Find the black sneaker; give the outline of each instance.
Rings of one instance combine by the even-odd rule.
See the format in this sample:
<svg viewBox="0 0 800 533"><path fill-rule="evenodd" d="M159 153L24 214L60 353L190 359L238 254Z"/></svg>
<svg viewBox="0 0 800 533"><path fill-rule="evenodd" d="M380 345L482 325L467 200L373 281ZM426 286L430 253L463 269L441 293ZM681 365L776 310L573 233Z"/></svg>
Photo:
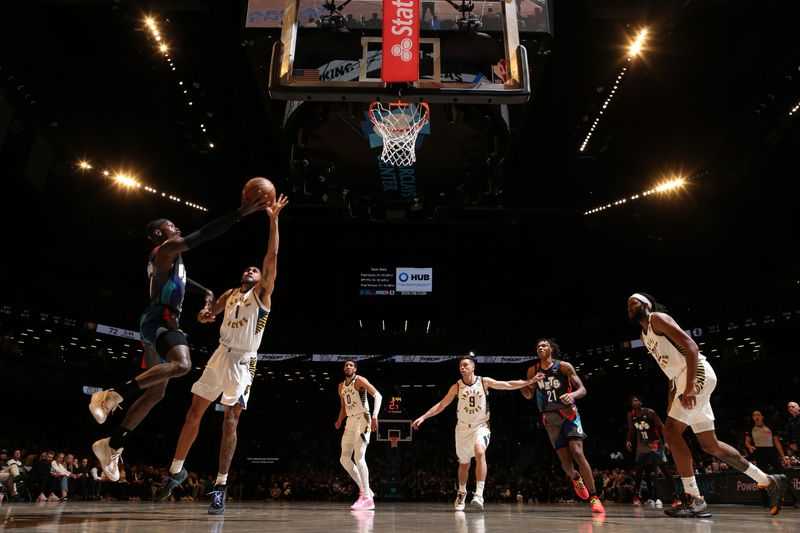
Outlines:
<svg viewBox="0 0 800 533"><path fill-rule="evenodd" d="M664 513L668 516L678 518L711 518L712 514L708 509L707 505L702 497L697 497L695 498L688 495L686 497L680 506L664 510Z"/></svg>
<svg viewBox="0 0 800 533"><path fill-rule="evenodd" d="M225 502L227 489L226 485L215 485L213 491L207 495L210 495L212 500L208 510L208 514L220 515L224 513L226 506Z"/></svg>
<svg viewBox="0 0 800 533"><path fill-rule="evenodd" d="M155 497L155 501L162 501L167 499L171 494L175 488L179 486L187 479L188 475L187 471L183 467L178 473L169 475L164 482L160 490Z"/></svg>
<svg viewBox="0 0 800 533"><path fill-rule="evenodd" d="M775 475L769 475L770 483L767 487L763 487L767 492L770 511L770 515L777 515L781 510L784 493L787 491L789 482L787 478L784 474L777 474Z"/></svg>

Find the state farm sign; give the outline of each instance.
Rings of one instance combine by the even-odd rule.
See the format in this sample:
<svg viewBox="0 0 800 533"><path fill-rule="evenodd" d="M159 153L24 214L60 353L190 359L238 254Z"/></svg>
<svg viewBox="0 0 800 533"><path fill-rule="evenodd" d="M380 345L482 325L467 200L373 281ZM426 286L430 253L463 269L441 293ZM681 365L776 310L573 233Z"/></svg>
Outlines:
<svg viewBox="0 0 800 533"><path fill-rule="evenodd" d="M383 21L382 64L381 77L384 82L413 82L419 80L419 42L420 8L419 0L383 0Z"/></svg>

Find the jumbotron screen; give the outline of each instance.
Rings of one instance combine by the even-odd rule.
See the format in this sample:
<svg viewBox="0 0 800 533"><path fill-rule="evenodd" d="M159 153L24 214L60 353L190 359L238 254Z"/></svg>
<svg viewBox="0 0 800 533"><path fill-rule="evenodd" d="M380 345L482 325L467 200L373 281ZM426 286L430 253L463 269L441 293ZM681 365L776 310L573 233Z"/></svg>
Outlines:
<svg viewBox="0 0 800 533"><path fill-rule="evenodd" d="M361 296L421 296L433 294L433 269L429 267L385 267L379 266L362 269L360 273L359 292Z"/></svg>

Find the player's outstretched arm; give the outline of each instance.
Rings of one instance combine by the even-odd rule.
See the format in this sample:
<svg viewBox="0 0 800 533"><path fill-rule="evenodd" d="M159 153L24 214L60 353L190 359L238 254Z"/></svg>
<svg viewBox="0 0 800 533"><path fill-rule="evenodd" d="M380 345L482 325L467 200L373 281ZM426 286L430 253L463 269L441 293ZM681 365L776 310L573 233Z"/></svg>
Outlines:
<svg viewBox="0 0 800 533"><path fill-rule="evenodd" d="M215 321L215 316L224 310L227 300L234 289L229 289L224 293L215 301L211 302L207 302L205 307L200 310L197 316L198 321L202 323L211 323Z"/></svg>
<svg viewBox="0 0 800 533"><path fill-rule="evenodd" d="M207 305L209 305L214 300L214 296L213 292L195 281L187 277L185 282L186 290L187 292L191 292L203 295Z"/></svg>
<svg viewBox="0 0 800 533"><path fill-rule="evenodd" d="M412 428L416 430L427 419L438 414L451 403L457 394L458 388L457 384L453 384L443 398L433 406L424 414L412 423Z"/></svg>
<svg viewBox="0 0 800 533"><path fill-rule="evenodd" d="M486 388L501 390L513 390L522 389L525 387L529 387L539 382L544 376L543 374L537 374L530 378L525 380L500 381L487 377L482 378Z"/></svg>
<svg viewBox="0 0 800 533"><path fill-rule="evenodd" d="M530 385L519 389L521 393L525 398L529 400L533 398L535 393L534 385ZM536 368L535 366L530 366L527 371L527 379L529 380L537 375Z"/></svg>
<svg viewBox="0 0 800 533"><path fill-rule="evenodd" d="M263 305L267 308L271 308L271 297L274 287L277 271L277 260L279 244L278 216L280 212L288 203L288 199L282 193L277 200L269 207L266 210L269 217L269 237L267 251L262 264L262 275L260 284L258 290L258 295Z"/></svg>
<svg viewBox="0 0 800 533"><path fill-rule="evenodd" d="M177 256L183 252L196 247L205 242L219 236L236 224L240 219L252 213L266 208L268 201L267 195L261 194L249 200L243 199L240 207L234 211L210 222L201 228L185 237L178 236L168 240L161 245L156 255L156 265L160 268L168 268Z"/></svg>

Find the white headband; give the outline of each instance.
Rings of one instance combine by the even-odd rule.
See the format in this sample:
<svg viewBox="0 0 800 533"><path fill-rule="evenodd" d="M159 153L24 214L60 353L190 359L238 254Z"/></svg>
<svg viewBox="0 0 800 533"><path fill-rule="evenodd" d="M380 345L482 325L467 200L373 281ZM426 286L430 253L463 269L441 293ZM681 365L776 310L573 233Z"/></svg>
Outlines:
<svg viewBox="0 0 800 533"><path fill-rule="evenodd" d="M630 296L630 297L638 300L642 303L646 304L651 308L649 309L653 309L653 305L651 301L646 297L639 293L635 293Z"/></svg>

